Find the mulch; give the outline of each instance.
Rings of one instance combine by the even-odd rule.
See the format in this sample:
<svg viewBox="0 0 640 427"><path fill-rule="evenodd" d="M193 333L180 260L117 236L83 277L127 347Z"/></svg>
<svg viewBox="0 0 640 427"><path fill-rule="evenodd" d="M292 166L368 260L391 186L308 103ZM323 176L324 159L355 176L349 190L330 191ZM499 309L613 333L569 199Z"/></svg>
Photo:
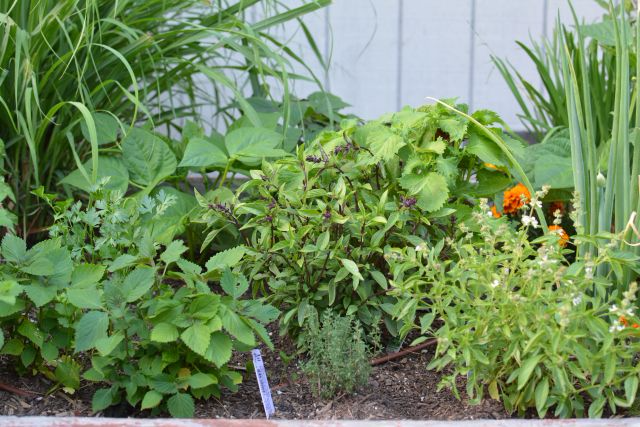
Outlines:
<svg viewBox="0 0 640 427"><path fill-rule="evenodd" d="M330 399L320 399L313 396L311 389L299 368L301 361L294 359L285 364L277 349L291 349L291 345L278 339L275 343L276 351L261 348L276 408L275 418L286 419L359 419L364 420L387 419L426 419L449 420L476 419L501 419L510 417L499 402L488 399L477 405L470 405L464 394L460 401L447 389L437 391L437 387L443 374L425 369L433 355L433 347L373 367L368 384L351 395L342 394ZM85 382L73 396L59 390L50 392L54 384L42 376L19 376L13 371L10 360L0 358L0 382L27 392L27 395L0 390L0 415L96 416L119 417L149 417L149 411L138 411L126 405L116 406L96 415L91 412L91 397L97 385ZM252 356L248 354L236 354L230 364L238 367L244 378L237 393L224 392L221 398L197 402L196 418L232 418L238 419L265 418L254 372L242 369Z"/></svg>

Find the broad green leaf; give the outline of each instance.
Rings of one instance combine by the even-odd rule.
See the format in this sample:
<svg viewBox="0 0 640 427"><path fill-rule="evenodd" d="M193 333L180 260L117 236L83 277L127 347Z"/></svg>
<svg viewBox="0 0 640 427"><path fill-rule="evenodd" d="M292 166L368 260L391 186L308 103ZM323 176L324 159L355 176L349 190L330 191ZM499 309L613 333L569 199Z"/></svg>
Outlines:
<svg viewBox="0 0 640 427"><path fill-rule="evenodd" d="M221 270L227 267L232 267L236 265L242 258L246 252L246 247L242 245L235 247L218 253L209 259L206 264L207 271Z"/></svg>
<svg viewBox="0 0 640 427"><path fill-rule="evenodd" d="M155 407L159 405L163 398L162 394L154 390L149 390L144 396L142 400L141 406L141 410L150 409Z"/></svg>
<svg viewBox="0 0 640 427"><path fill-rule="evenodd" d="M374 129L370 129L367 134L366 141L369 148L377 160L389 161L395 156L402 147L406 145L402 137L396 134L387 127L382 125L377 125Z"/></svg>
<svg viewBox="0 0 640 427"><path fill-rule="evenodd" d="M50 302L56 297L57 293L57 287L50 285L46 285L40 282L32 282L30 285L24 286L24 290L29 298L37 307L41 307Z"/></svg>
<svg viewBox="0 0 640 427"><path fill-rule="evenodd" d="M76 353L94 348L99 340L107 337L107 331L109 324L108 314L98 311L89 311L81 317L75 326L75 349Z"/></svg>
<svg viewBox="0 0 640 427"><path fill-rule="evenodd" d="M629 405L633 403L635 400L638 388L639 380L638 375L632 375L625 380L624 384L625 392L625 396Z"/></svg>
<svg viewBox="0 0 640 427"><path fill-rule="evenodd" d="M123 282L122 289L122 293L127 302L133 302L137 300L147 293L150 290L154 283L156 273L154 268L147 266L139 266L127 275Z"/></svg>
<svg viewBox="0 0 640 427"><path fill-rule="evenodd" d="M288 154L281 148L283 140L283 134L264 128L255 128L247 127L231 131L225 136L225 145L231 159L237 159L246 164L251 165L259 165L264 157L281 157Z"/></svg>
<svg viewBox="0 0 640 427"><path fill-rule="evenodd" d="M211 338L211 333L208 327L201 323L194 323L194 324L181 333L181 340L193 351L198 354L204 356L206 351L209 346Z"/></svg>
<svg viewBox="0 0 640 427"><path fill-rule="evenodd" d="M87 286L80 288L71 288L67 290L67 298L70 303L76 307L82 309L103 309L101 301L103 291L95 286Z"/></svg>
<svg viewBox="0 0 640 427"><path fill-rule="evenodd" d="M126 191L129 184L129 173L124 161L120 158L111 156L98 156L98 163L97 182L99 182L103 179L107 178L108 180L104 186L105 189L113 191ZM60 181L63 184L67 184L75 187L83 191L88 192L92 191L92 185L82 173L79 169L76 169ZM87 173L91 176L93 169L91 160L87 160L83 165Z"/></svg>
<svg viewBox="0 0 640 427"><path fill-rule="evenodd" d="M229 295L236 299L240 298L247 290L249 287L249 283L243 275L237 276L231 271L229 267L226 267L224 270L220 280L220 284L224 291Z"/></svg>
<svg viewBox="0 0 640 427"><path fill-rule="evenodd" d="M179 418L192 418L194 414L194 402L192 398L189 394L183 393L178 393L169 398L167 402L167 407L172 417Z"/></svg>
<svg viewBox="0 0 640 427"><path fill-rule="evenodd" d="M190 376L188 380L187 379L187 384L193 389L200 389L217 383L218 382L216 377L210 374L207 374L199 372L201 373L196 373Z"/></svg>
<svg viewBox="0 0 640 427"><path fill-rule="evenodd" d="M14 263L19 264L23 262L26 256L27 251L25 241L18 237L14 235L10 234L6 234L2 240L1 248L1 252L2 256L6 261Z"/></svg>
<svg viewBox="0 0 640 427"><path fill-rule="evenodd" d="M224 167L228 160L226 153L214 143L203 138L193 138L190 139L185 151L184 155L178 167L195 167L195 168L216 166L219 167Z"/></svg>
<svg viewBox="0 0 640 427"><path fill-rule="evenodd" d="M70 389L75 390L79 389L80 385L80 378L81 366L77 362L72 359L68 357L63 357L63 359L58 362L54 373L57 380L61 383L66 387Z"/></svg>
<svg viewBox="0 0 640 427"><path fill-rule="evenodd" d="M30 321L24 320L20 325L17 330L19 334L27 338L38 347L42 347L44 342L44 338L43 333L39 330L38 326Z"/></svg>
<svg viewBox="0 0 640 427"><path fill-rule="evenodd" d="M99 352L101 356L107 356L113 352L117 346L121 343L124 338L123 332L118 332L111 336L98 339L96 343L96 347Z"/></svg>
<svg viewBox="0 0 640 427"><path fill-rule="evenodd" d="M160 323L154 327L151 332L150 339L153 341L163 343L173 342L177 340L179 336L179 332L175 326L169 323Z"/></svg>
<svg viewBox="0 0 640 427"><path fill-rule="evenodd" d="M118 120L110 114L102 112L91 112L95 124L97 135L97 144L102 145L114 142L116 141L118 134L119 127ZM86 123L84 119L81 123L81 131L84 138L88 141L90 138Z"/></svg>
<svg viewBox="0 0 640 427"><path fill-rule="evenodd" d="M127 135L122 142L122 146L123 158L129 172L131 180L141 185L149 187L153 187L169 175L173 174L177 166L177 161L175 156L171 150L164 141L157 136L150 132L140 128L134 128Z"/></svg>
<svg viewBox="0 0 640 427"><path fill-rule="evenodd" d="M436 211L442 207L448 199L449 195L449 189L445 178L439 174L434 172L430 172L425 174L419 174L413 173L405 175L400 178L400 184L404 189L408 191L410 195L416 196L418 206L422 209L428 212L432 212Z"/></svg>
<svg viewBox="0 0 640 427"><path fill-rule="evenodd" d="M113 392L112 388L104 388L102 389L98 389L94 394L92 400L92 410L94 413L103 410L107 408L113 404Z"/></svg>
<svg viewBox="0 0 640 427"><path fill-rule="evenodd" d="M75 268L72 274L71 279L71 285L74 287L84 287L98 283L102 278L104 274L105 270L105 266L101 265L89 264L78 264Z"/></svg>
<svg viewBox="0 0 640 427"><path fill-rule="evenodd" d="M138 257L128 254L122 254L112 261L108 268L108 272L114 272L121 269L132 266L136 261Z"/></svg>
<svg viewBox="0 0 640 427"><path fill-rule="evenodd" d="M224 366L231 359L232 353L232 340L225 334L219 331L212 334L210 343L204 355L205 359L213 363L220 368Z"/></svg>
<svg viewBox="0 0 640 427"><path fill-rule="evenodd" d="M224 329L237 339L238 341L249 346L253 346L256 344L254 335L250 326L248 326L235 312L228 310L221 316Z"/></svg>

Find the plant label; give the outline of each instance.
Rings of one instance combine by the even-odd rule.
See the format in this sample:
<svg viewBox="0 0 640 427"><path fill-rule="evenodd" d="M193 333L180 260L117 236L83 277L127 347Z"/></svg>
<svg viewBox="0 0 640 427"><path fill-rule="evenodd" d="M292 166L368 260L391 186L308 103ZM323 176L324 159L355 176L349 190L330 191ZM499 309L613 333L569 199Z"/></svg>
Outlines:
<svg viewBox="0 0 640 427"><path fill-rule="evenodd" d="M276 412L275 410L269 385L260 350L258 349L252 350L253 362L264 409L267 419Z"/></svg>

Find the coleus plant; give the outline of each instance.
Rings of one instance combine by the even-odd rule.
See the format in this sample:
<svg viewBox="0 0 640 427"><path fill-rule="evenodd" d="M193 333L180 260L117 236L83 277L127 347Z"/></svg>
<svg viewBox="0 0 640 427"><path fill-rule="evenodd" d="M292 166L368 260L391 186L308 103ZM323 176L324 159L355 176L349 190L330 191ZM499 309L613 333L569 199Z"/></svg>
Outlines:
<svg viewBox="0 0 640 427"><path fill-rule="evenodd" d="M272 346L263 324L274 320L278 314L277 309L256 299L242 298L249 286L245 277L232 269L247 252L242 246L214 255L203 268L182 258L187 248L181 240L174 239L171 228L166 229L163 216L169 212L176 198L163 192L140 201L117 193L93 193L89 207L66 203L55 205L56 224L50 229L51 239L43 241L28 249L24 240L12 235L6 235L0 248L4 262L0 271L0 341L1 353L20 357L22 368L39 371L71 393L79 388L81 378L106 384L94 393L92 410L99 411L122 400L133 406L158 412L166 408L174 417L193 417L194 398L220 396L221 386L234 390L242 376L226 366L234 349L246 350L256 345L259 339Z"/></svg>
<svg viewBox="0 0 640 427"><path fill-rule="evenodd" d="M314 310L322 311L329 307L341 313L355 314L366 327L376 326L382 319L389 334L398 335L398 325L391 317L395 299L387 294L392 276L387 262L395 247L428 245L450 233L456 219L468 214L471 197L486 191L491 192L511 181L503 175L486 170L464 142L477 132L468 119L441 105L432 105L414 109L408 108L360 126L354 120L343 121L340 131L322 133L312 144L298 146L295 154L271 163L263 161L261 169L250 171L250 179L235 192L217 190L197 197L203 209L201 219L211 230L205 244L222 231L234 230L236 238L247 246L253 256L245 259L243 270L252 280L255 291L264 291L273 304L282 308L281 331L297 334ZM482 111L472 116L484 124L500 121L494 113Z"/></svg>

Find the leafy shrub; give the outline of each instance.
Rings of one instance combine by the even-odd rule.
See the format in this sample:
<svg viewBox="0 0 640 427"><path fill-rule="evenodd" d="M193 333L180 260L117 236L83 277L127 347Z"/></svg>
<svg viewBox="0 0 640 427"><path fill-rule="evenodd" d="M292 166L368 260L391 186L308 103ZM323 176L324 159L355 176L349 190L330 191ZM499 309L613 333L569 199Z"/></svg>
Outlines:
<svg viewBox="0 0 640 427"><path fill-rule="evenodd" d="M350 393L367 382L371 369L369 358L372 352L368 351L364 333L358 321L352 316L339 316L328 310L322 316L322 325L319 324L317 313L312 314L307 324L306 347L309 358L303 367L304 373L309 376L311 386L315 394L325 398L333 397L340 390Z"/></svg>
<svg viewBox="0 0 640 427"><path fill-rule="evenodd" d="M1 353L19 356L24 368L32 367L63 386L70 392L78 389L81 377L108 385L96 391L93 398L93 410L98 411L124 400L143 409L167 407L172 416L193 416L194 399L220 395L220 387L235 388L242 376L227 367L233 349L246 350L256 345L256 336L271 346L267 332L261 323L272 321L278 314L277 310L256 300L241 298L249 286L247 279L230 268L245 254L242 247L217 254L208 261L205 269L182 258L187 249L182 241L173 239L172 228L166 228L163 216L170 211L177 198L161 191L155 196L142 199L126 198L118 193L94 194L88 208L66 203L56 205L56 224L50 229L51 239L43 241L28 249L26 242L9 234L2 240L1 253L5 261L1 270L0 324L6 341ZM215 292L211 283L218 283L223 293ZM89 359L91 367L83 366Z"/></svg>
<svg viewBox="0 0 640 427"><path fill-rule="evenodd" d="M210 236L233 230L237 239L249 248L252 256L247 258L242 270L252 279L256 291L262 290L268 294L271 302L286 311L281 320L282 331L296 334L314 308L321 312L330 307L340 314L355 314L367 329L384 320L387 330L395 336L398 327L389 314L395 300L387 294L391 273L386 259L395 249L434 243L455 228L449 216L464 217L468 211L467 198L479 192L494 191L509 183L510 179L487 170L478 162L473 150L482 150L482 138L469 120L439 104L415 109L408 109L359 126L353 121L344 121L339 132L323 132L313 143L298 147L295 154L270 163L263 162L261 169L251 171L251 179L240 187L235 195L227 191L212 191L198 198L203 209L200 220L210 227ZM474 117L487 124L500 121L494 113L479 110ZM471 183L469 179L479 167L483 171L477 175L479 183ZM475 143L464 146L464 138L473 138Z"/></svg>
<svg viewBox="0 0 640 427"><path fill-rule="evenodd" d="M448 386L457 394L457 378L465 377L467 394L478 403L488 391L490 397L502 401L509 412L518 411L521 415L529 408L535 408L542 418L549 411L560 417L581 416L600 417L606 405L615 413L617 407L628 407L635 401L640 371L636 356L640 348L639 321L635 311L637 285L633 282L622 295L616 289L613 272L620 272L623 266L638 269L638 257L620 250L620 241L610 233L575 241L579 245L586 241L597 243L601 250L596 257L579 257L570 266L564 259L566 238L553 232L532 242L528 240L528 229L538 227L532 210L543 194L539 193L533 197L521 219L523 225L516 231L504 219L494 219L485 202L469 222L461 225L460 240L446 239L433 249L411 250L401 256L396 268L408 263L413 267L403 281L395 281L399 293L412 296L397 309L417 303L422 333L433 332L438 339L436 355L429 368L441 369L448 367L452 373L443 378L441 386ZM595 269L608 264L611 272L606 276L595 276ZM407 316L408 322L413 324L412 316Z"/></svg>

